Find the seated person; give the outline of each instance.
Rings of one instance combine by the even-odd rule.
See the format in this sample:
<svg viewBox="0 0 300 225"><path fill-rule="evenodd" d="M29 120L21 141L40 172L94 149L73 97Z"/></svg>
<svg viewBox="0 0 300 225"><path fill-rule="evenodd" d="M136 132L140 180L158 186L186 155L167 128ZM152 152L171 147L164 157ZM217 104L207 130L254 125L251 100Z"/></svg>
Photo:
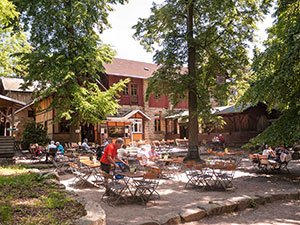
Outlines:
<svg viewBox="0 0 300 225"><path fill-rule="evenodd" d="M90 151L91 148L88 144L88 140L89 139L85 138L82 144L83 149L87 151Z"/></svg>
<svg viewBox="0 0 300 225"><path fill-rule="evenodd" d="M47 145L46 152L46 162L48 162L48 157L50 156L54 157L52 158L55 159L57 151L57 146L56 146L54 141L52 140L48 146Z"/></svg>
<svg viewBox="0 0 300 225"><path fill-rule="evenodd" d="M149 163L149 157L145 147L142 147L140 151L138 151L137 158L138 158L141 165L144 166L148 165Z"/></svg>
<svg viewBox="0 0 300 225"><path fill-rule="evenodd" d="M267 146L266 144L266 149L264 149L262 155L265 155L269 158L267 159L275 158L275 154L271 147L272 146Z"/></svg>
<svg viewBox="0 0 300 225"><path fill-rule="evenodd" d="M149 159L152 161L154 161L154 162L158 160L159 156L155 149L155 146L153 145L152 144L151 149L148 155L149 155Z"/></svg>
<svg viewBox="0 0 300 225"><path fill-rule="evenodd" d="M57 150L57 154L62 154L63 156L64 152L64 149L62 145L58 142L56 142Z"/></svg>
<svg viewBox="0 0 300 225"><path fill-rule="evenodd" d="M118 158L123 160L123 161L127 162L127 157L129 157L129 155L130 154L126 153L126 149L127 147L124 143L120 149L118 149Z"/></svg>

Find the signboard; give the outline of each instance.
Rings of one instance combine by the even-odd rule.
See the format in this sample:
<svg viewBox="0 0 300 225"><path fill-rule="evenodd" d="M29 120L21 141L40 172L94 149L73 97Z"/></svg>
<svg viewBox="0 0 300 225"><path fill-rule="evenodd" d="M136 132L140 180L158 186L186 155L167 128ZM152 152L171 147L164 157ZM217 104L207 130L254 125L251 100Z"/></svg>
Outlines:
<svg viewBox="0 0 300 225"><path fill-rule="evenodd" d="M7 131L18 131L18 128L7 128Z"/></svg>
<svg viewBox="0 0 300 225"><path fill-rule="evenodd" d="M198 147L196 146L190 146L188 150L190 155L190 158L193 159L197 159L198 157Z"/></svg>

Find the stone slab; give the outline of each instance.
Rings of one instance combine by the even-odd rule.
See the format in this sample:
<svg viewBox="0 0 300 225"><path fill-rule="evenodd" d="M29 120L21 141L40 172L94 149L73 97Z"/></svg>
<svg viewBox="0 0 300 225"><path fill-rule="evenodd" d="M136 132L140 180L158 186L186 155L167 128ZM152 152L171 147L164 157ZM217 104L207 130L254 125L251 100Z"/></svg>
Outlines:
<svg viewBox="0 0 300 225"><path fill-rule="evenodd" d="M207 217L208 216L218 215L222 213L222 206L221 206L217 204L201 204L197 206L198 208L203 209L206 213Z"/></svg>
<svg viewBox="0 0 300 225"><path fill-rule="evenodd" d="M76 225L106 225L106 216L105 212L102 208L101 205L93 201L90 201L86 203L85 208L87 212L87 215L83 217L82 217L75 222Z"/></svg>
<svg viewBox="0 0 300 225"><path fill-rule="evenodd" d="M159 219L161 225L176 225L181 223L181 218L179 214L180 213L173 212L171 213L165 214L164 216Z"/></svg>
<svg viewBox="0 0 300 225"><path fill-rule="evenodd" d="M232 197L228 199L227 200L231 202L235 202L237 205L235 210L236 210L240 211L245 209L249 207L249 203L251 199L251 197L246 195L241 196L233 197Z"/></svg>
<svg viewBox="0 0 300 225"><path fill-rule="evenodd" d="M206 216L206 211L202 209L198 208L185 208L181 211L180 215L184 222L198 221L199 220Z"/></svg>

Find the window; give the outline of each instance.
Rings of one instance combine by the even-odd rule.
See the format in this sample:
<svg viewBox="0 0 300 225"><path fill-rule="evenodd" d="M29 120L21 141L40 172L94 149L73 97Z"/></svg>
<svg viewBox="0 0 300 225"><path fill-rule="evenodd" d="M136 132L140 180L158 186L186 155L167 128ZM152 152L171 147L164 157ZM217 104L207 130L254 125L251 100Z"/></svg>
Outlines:
<svg viewBox="0 0 300 225"><path fill-rule="evenodd" d="M68 120L63 119L62 120L59 124L59 132L62 133L69 133L70 129L69 125L67 121Z"/></svg>
<svg viewBox="0 0 300 225"><path fill-rule="evenodd" d="M108 127L108 133L109 137L116 138L120 137L124 137L124 127L116 126L111 126L113 127Z"/></svg>
<svg viewBox="0 0 300 225"><path fill-rule="evenodd" d="M154 123L155 122L154 126L155 124L155 132L160 132L161 130L161 119L155 119Z"/></svg>
<svg viewBox="0 0 300 225"><path fill-rule="evenodd" d="M134 120L132 123L132 133L142 133L143 131L142 121L141 119L139 120Z"/></svg>
<svg viewBox="0 0 300 225"><path fill-rule="evenodd" d="M32 110L28 110L28 117L30 118L34 117L34 111Z"/></svg>
<svg viewBox="0 0 300 225"><path fill-rule="evenodd" d="M129 95L129 87L127 83L123 91L123 95Z"/></svg>
<svg viewBox="0 0 300 225"><path fill-rule="evenodd" d="M137 96L137 84L131 84L131 95L133 96Z"/></svg>

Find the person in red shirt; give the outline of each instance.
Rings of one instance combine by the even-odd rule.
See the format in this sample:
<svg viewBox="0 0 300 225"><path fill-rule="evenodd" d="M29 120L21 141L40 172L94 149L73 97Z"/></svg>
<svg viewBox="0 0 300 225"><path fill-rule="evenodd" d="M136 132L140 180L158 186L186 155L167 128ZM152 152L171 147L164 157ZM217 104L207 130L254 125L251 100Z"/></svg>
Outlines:
<svg viewBox="0 0 300 225"><path fill-rule="evenodd" d="M107 145L102 156L100 160L101 164L101 169L107 173L109 173L110 172L111 164L114 164L115 168L119 168L119 165L117 165L114 159L115 159L127 165L122 159L118 158L118 149L122 146L123 142L124 141L120 138L119 138L114 142L116 143L111 143Z"/></svg>

